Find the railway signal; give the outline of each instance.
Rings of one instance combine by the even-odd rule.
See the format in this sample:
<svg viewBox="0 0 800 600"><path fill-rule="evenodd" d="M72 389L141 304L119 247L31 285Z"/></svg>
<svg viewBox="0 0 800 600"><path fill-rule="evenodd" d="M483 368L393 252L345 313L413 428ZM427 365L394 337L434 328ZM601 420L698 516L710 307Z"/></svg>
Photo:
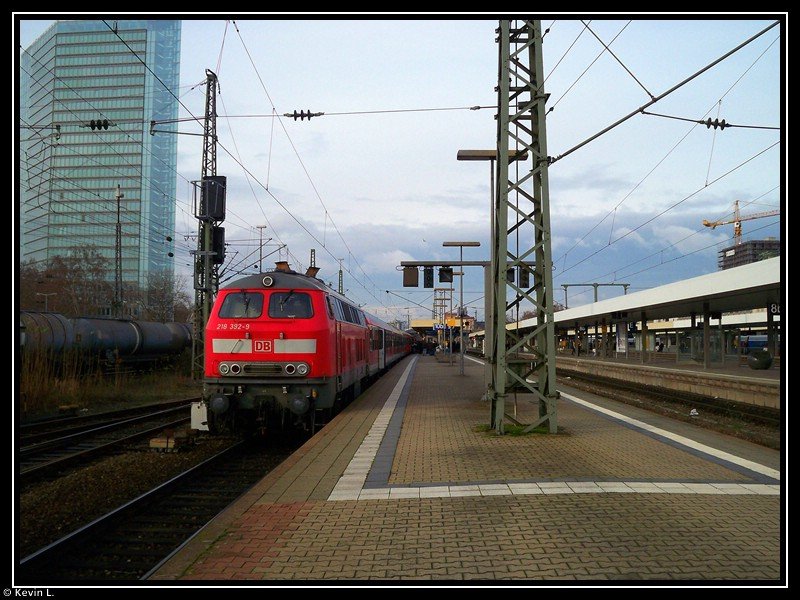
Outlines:
<svg viewBox="0 0 800 600"><path fill-rule="evenodd" d="M433 279L433 267L426 266L424 269L424 288L433 288L434 284Z"/></svg>
<svg viewBox="0 0 800 600"><path fill-rule="evenodd" d="M108 119L99 119L95 120L90 120L89 127L93 130L107 130L109 126L109 122Z"/></svg>

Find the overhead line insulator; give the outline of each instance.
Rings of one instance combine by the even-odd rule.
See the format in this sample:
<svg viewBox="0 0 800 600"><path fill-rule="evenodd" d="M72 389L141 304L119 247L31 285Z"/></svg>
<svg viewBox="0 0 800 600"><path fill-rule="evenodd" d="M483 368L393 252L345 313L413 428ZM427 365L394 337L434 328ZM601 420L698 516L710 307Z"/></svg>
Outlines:
<svg viewBox="0 0 800 600"><path fill-rule="evenodd" d="M306 119L306 118L310 120L312 117L316 117L321 116L325 114L324 112L320 112L312 113L310 110L306 111L300 110L299 112L296 110L291 113L284 113L283 117L284 116L293 118L295 121L299 118L301 121Z"/></svg>
<svg viewBox="0 0 800 600"><path fill-rule="evenodd" d="M715 119L713 121L709 118L703 122L708 129L712 127L715 129L720 128L718 129L723 130L728 125L724 119L721 120Z"/></svg>

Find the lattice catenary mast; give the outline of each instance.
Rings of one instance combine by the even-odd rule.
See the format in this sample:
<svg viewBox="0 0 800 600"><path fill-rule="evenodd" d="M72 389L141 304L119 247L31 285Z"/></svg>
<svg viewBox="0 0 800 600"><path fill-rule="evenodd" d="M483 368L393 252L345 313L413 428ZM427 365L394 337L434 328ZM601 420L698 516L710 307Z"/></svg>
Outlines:
<svg viewBox="0 0 800 600"><path fill-rule="evenodd" d="M216 98L218 87L217 75L207 68L206 73L206 97L204 123L203 146L199 204L195 201L195 217L199 220L198 241L194 264L194 278L195 300L193 324L192 369L193 378L198 379L202 377L204 365L204 332L218 287L218 274L219 266L224 260L224 228L217 226L225 217L225 197L226 177L217 176L217 163Z"/></svg>
<svg viewBox="0 0 800 600"><path fill-rule="evenodd" d="M491 259L492 306L490 344L491 381L488 392L491 403L491 425L499 434L504 432L504 419L512 419L505 412L505 401L509 392L520 391L533 394L539 402L539 418L524 428L526 432L547 422L551 433L557 432L554 319L548 172L549 158L547 154L545 120L547 96L544 91L541 24L539 20L515 21L502 20L498 29L499 59L497 154L498 167L494 211L494 224ZM506 313L519 305L522 300L529 300L534 306L538 323L529 334L506 329ZM533 163L526 171L527 162L520 157L526 152ZM509 268L519 276L507 276ZM508 169L514 162L514 174Z"/></svg>

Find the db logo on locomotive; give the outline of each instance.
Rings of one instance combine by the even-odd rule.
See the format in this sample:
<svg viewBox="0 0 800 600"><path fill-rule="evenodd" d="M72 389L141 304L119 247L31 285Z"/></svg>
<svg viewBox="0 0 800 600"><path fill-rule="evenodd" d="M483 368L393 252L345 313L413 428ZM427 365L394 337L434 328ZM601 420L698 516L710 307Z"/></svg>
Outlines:
<svg viewBox="0 0 800 600"><path fill-rule="evenodd" d="M270 340L254 340L253 345L254 352L272 352L273 348L273 342Z"/></svg>

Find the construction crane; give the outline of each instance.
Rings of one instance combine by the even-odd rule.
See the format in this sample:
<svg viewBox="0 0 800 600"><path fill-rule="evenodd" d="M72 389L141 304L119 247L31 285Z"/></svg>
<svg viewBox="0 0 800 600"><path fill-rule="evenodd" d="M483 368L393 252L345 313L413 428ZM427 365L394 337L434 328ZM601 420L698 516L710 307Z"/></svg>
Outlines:
<svg viewBox="0 0 800 600"><path fill-rule="evenodd" d="M742 229L741 222L743 221L766 217L780 215L780 210L765 211L742 216L739 211L739 202L737 199L734 203L734 219L711 221L703 220L702 224L713 229L721 225L734 223L734 245L740 245L742 236Z"/></svg>

